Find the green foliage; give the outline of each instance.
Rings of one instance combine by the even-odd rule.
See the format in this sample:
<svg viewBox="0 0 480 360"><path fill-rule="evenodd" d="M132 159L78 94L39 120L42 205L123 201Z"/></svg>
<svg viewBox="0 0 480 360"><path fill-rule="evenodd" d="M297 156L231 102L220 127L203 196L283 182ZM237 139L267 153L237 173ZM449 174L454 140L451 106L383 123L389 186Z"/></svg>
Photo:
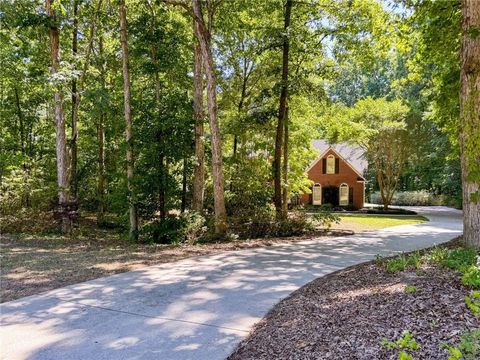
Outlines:
<svg viewBox="0 0 480 360"><path fill-rule="evenodd" d="M328 213L322 213L317 217L313 217L301 210L292 210L285 219L276 220L275 211L271 205L267 207L256 209L253 211L237 211L235 217L232 217L231 232L238 234L240 238L247 239L271 237L284 237L301 235L315 230L319 224L326 226L335 216Z"/></svg>
<svg viewBox="0 0 480 360"><path fill-rule="evenodd" d="M415 294L417 291L417 287L413 285L410 285L406 286L404 291L409 294Z"/></svg>
<svg viewBox="0 0 480 360"><path fill-rule="evenodd" d="M407 206L414 206L447 205L447 200L444 195L436 195L429 192L425 190L418 190L416 191L400 191L395 193L392 199L391 203L392 205ZM375 192L370 195L370 201L375 204L381 204L382 202L381 197L379 192Z"/></svg>
<svg viewBox="0 0 480 360"><path fill-rule="evenodd" d="M402 254L386 261L385 263L385 267L388 272L393 273L404 271L409 268L416 269L420 267L422 259L420 254L418 252L411 254Z"/></svg>
<svg viewBox="0 0 480 360"><path fill-rule="evenodd" d="M479 316L480 314L480 291L471 291L469 296L465 296L464 298L467 306L472 312L475 316Z"/></svg>
<svg viewBox="0 0 480 360"><path fill-rule="evenodd" d="M140 231L141 238L148 242L151 242L165 244L176 244L185 242L192 243L200 240L206 233L207 229L205 225L205 218L194 212L187 212L179 215L169 215L162 219L155 219L145 224Z"/></svg>
<svg viewBox="0 0 480 360"><path fill-rule="evenodd" d="M466 269L462 277L462 283L465 285L470 286L477 289L480 289L480 267L477 265L472 265Z"/></svg>
<svg viewBox="0 0 480 360"><path fill-rule="evenodd" d="M381 339L381 345L387 349L390 350L398 349L401 350L398 355L398 360L404 360L413 359L412 355L408 352L413 352L421 348L420 346L413 336L409 331L405 330L400 337L393 341L391 341L385 338Z"/></svg>
<svg viewBox="0 0 480 360"><path fill-rule="evenodd" d="M480 354L480 329L474 329L470 330L466 330L461 336L460 341L456 346L445 346L449 354L448 360L474 360L479 358Z"/></svg>

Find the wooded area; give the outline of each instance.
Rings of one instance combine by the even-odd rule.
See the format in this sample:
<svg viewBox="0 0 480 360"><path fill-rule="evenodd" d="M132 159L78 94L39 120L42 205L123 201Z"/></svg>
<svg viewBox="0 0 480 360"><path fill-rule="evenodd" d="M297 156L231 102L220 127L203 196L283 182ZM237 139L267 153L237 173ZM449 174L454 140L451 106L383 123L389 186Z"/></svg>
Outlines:
<svg viewBox="0 0 480 360"><path fill-rule="evenodd" d="M164 242L186 241L185 231L217 237L233 236L253 219L279 223L287 229L298 216L287 216L289 200L311 188L304 171L317 154L310 144L314 139L345 141L363 147L369 161L368 194L380 190L383 205L388 208L395 191L425 190L443 200L444 205L463 206L466 243L480 248L480 6L476 0L440 1L409 0L386 2L371 0L310 1L278 0L201 0L121 0L114 2L98 0L21 0L0 2L0 60L3 68L0 74L0 208L4 232L21 232L33 222L44 225L42 232L58 226L66 234L77 227L79 217L95 216L99 227L123 226L131 239Z"/></svg>

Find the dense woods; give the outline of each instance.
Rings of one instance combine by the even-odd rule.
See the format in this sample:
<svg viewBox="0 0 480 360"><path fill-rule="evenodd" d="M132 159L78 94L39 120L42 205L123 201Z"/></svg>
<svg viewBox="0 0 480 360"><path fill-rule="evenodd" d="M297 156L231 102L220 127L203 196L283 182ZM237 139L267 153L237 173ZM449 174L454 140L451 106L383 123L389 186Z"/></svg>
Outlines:
<svg viewBox="0 0 480 360"><path fill-rule="evenodd" d="M479 106L479 6L475 0L436 2L414 0L379 2L373 0L323 1L259 0L254 3L244 0L144 0L122 0L114 2L98 0L20 0L0 2L0 85L0 207L3 218L2 231L22 231L36 221L43 231L58 228L67 234L77 227L79 218L94 216L101 227L118 226L128 231L130 238L163 242L183 241L185 236L177 234L187 228L216 237L234 233L253 218L287 223L294 220L286 215L290 199L311 188L304 170L316 156L310 142L317 138L355 143L365 148L370 163L368 193L380 190L386 208L395 191L426 190L448 205L462 206L462 178L466 241L480 247L479 154L480 143Z"/></svg>

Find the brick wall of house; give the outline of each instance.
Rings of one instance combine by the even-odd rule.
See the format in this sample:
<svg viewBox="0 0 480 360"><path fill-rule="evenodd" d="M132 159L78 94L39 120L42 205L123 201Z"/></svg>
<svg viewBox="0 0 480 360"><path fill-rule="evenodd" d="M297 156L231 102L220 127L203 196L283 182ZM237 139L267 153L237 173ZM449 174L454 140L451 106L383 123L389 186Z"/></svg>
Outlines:
<svg viewBox="0 0 480 360"><path fill-rule="evenodd" d="M351 188L353 188L353 206L358 209L364 207L364 182L358 182L359 175L346 163L340 158L338 174L323 174L322 168L323 162L321 158L308 172L308 178L315 183L319 183L322 187L322 188L332 186L339 187L342 183L346 183ZM301 203L306 204L312 204L312 194L303 194L301 197ZM338 158L338 155L331 149L325 153L324 158L331 154Z"/></svg>

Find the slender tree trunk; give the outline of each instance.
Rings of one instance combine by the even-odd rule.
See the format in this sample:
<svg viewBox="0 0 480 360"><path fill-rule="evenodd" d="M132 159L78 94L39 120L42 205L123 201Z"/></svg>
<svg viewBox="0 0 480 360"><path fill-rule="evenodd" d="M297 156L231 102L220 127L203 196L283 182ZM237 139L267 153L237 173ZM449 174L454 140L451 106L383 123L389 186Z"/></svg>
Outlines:
<svg viewBox="0 0 480 360"><path fill-rule="evenodd" d="M54 94L54 115L56 130L56 147L57 169L57 179L59 203L59 211L61 218L61 226L63 234L71 232L71 223L68 212L69 193L68 174L68 158L66 142L65 122L63 108L63 95L60 89L57 87ZM50 19L49 32L51 63L51 74L54 75L58 72L59 64L59 30L57 26L57 21L54 10L52 7L52 0L46 0L46 11L47 15Z"/></svg>
<svg viewBox="0 0 480 360"><path fill-rule="evenodd" d="M120 35L122 54L122 63L124 90L124 111L126 128L125 132L127 147L126 153L127 169L127 181L128 193L129 213L130 227L129 236L130 240L138 240L138 224L135 191L133 182L134 178L134 166L133 143L133 137L132 122L130 102L131 97L130 92L130 81L128 59L127 21L126 17L125 0L119 0Z"/></svg>
<svg viewBox="0 0 480 360"><path fill-rule="evenodd" d="M243 73L242 86L240 98L237 109L237 115L239 118L242 116L243 106L245 101L246 95L246 91L248 78L247 73L247 66L245 61L244 64L244 69ZM234 134L233 149L234 170L230 182L230 191L234 192L234 180L237 175L239 166L238 165L237 160L238 138L237 134Z"/></svg>
<svg viewBox="0 0 480 360"><path fill-rule="evenodd" d="M186 204L187 184L187 168L188 164L186 158L183 159L182 179L182 187L181 206L181 213L184 213L186 208Z"/></svg>
<svg viewBox="0 0 480 360"><path fill-rule="evenodd" d="M193 0L193 10L198 27L196 27L196 34L202 50L204 69L206 74L207 86L207 97L209 120L212 142L212 170L214 199L215 219L215 233L219 234L223 234L227 231L226 212L224 194L224 180L222 154L221 136L218 122L217 111L216 84L215 70L211 46L211 35L203 19L203 17L200 0Z"/></svg>
<svg viewBox="0 0 480 360"><path fill-rule="evenodd" d="M17 115L19 119L19 123L21 150L22 155L23 179L23 188L22 202L25 207L30 207L31 205L30 195L29 178L29 167L27 161L28 156L25 141L26 143L25 134L25 120L24 116L20 102L20 98L19 93L16 86L14 89L15 94L15 98L17 110Z"/></svg>
<svg viewBox="0 0 480 360"><path fill-rule="evenodd" d="M76 201L78 189L77 176L77 166L78 160L77 139L78 131L77 124L76 107L77 109L79 99L77 91L77 80L74 78L71 85L72 97L71 126L71 135L70 148L71 154L70 171L71 193L73 200ZM74 0L73 11L73 23L72 46L72 53L75 60L78 53L78 6L79 0Z"/></svg>
<svg viewBox="0 0 480 360"><path fill-rule="evenodd" d="M157 132L158 152L158 185L159 183L158 192L158 208L160 215L161 220L166 217L166 173L167 169L165 163L164 146L165 148L163 129L161 128ZM159 119L160 117L160 111L161 89L160 77L158 65L157 50L158 50L156 43L152 45L150 50L152 62L155 68L154 78L155 82L155 106L158 112ZM150 10L151 19L152 23L150 27L150 33L153 39L155 35L154 31L156 27L156 20L157 16L153 2L147 1L146 3Z"/></svg>
<svg viewBox="0 0 480 360"><path fill-rule="evenodd" d="M287 216L288 208L288 196L289 192L288 185L288 171L289 167L288 163L289 139L289 126L288 109L288 103L285 111L284 126L284 130L283 153L283 176L282 211L282 216L285 217Z"/></svg>
<svg viewBox="0 0 480 360"><path fill-rule="evenodd" d="M288 32L290 24L292 0L287 0L285 5L284 14L283 54L282 65L282 79L280 101L275 143L274 164L274 199L277 216L277 218L281 218L283 216L282 211L282 182L281 175L282 169L281 164L283 141L284 135L283 135L288 96L288 76L289 54L289 39Z"/></svg>
<svg viewBox="0 0 480 360"><path fill-rule="evenodd" d="M477 0L462 0L462 29L461 64L460 117L460 132L461 158L464 224L464 240L466 245L480 249L480 38L479 34L480 28L480 5Z"/></svg>
<svg viewBox="0 0 480 360"><path fill-rule="evenodd" d="M104 222L104 217L106 209L105 198L105 182L106 184L105 174L105 112L102 108L97 126L98 157L98 168L97 191L98 202L97 211L97 223L100 224ZM102 62L100 70L101 84L103 92L106 93L106 79L105 81L106 65L103 56L103 37L100 37L99 42L99 55Z"/></svg>
<svg viewBox="0 0 480 360"><path fill-rule="evenodd" d="M97 194L98 198L97 217L97 223L102 224L104 221L104 217L106 208L105 203L105 142L105 114L102 109L98 123L97 128L98 154L98 171Z"/></svg>
<svg viewBox="0 0 480 360"><path fill-rule="evenodd" d="M193 210L201 214L203 213L204 195L205 169L204 160L205 162L204 127L203 93L203 70L202 51L198 39L196 39L194 47L194 76L193 80L194 84L194 94L193 98L195 130L195 161L193 179L193 193L192 206ZM195 21L193 21L194 35L199 31L198 26Z"/></svg>

